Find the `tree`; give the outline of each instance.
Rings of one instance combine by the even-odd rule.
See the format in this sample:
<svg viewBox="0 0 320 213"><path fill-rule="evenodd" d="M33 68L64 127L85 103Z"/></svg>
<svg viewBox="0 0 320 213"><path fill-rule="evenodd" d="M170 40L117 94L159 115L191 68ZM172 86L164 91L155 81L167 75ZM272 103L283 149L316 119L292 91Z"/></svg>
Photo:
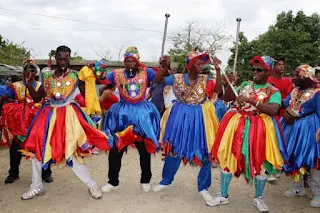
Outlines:
<svg viewBox="0 0 320 213"><path fill-rule="evenodd" d="M107 61L111 61L112 59L112 55L110 49L105 45L99 45L98 48L97 48L94 50L96 55L100 58Z"/></svg>
<svg viewBox="0 0 320 213"><path fill-rule="evenodd" d="M231 37L226 34L225 30L225 26L222 24L218 24L213 28L208 28L201 26L197 25L196 22L191 22L187 24L187 27L182 29L182 31L174 35L171 39L173 42L173 47L169 50L169 54L171 57L172 62L176 62L178 66L177 71L183 71L186 64L186 54L196 48L200 51L207 51L210 55L214 55L216 52L225 48Z"/></svg>
<svg viewBox="0 0 320 213"><path fill-rule="evenodd" d="M20 44L17 44L5 39L0 35L0 63L9 64L7 65L21 66L26 59L30 58L30 51L28 50L23 46L24 42Z"/></svg>
<svg viewBox="0 0 320 213"><path fill-rule="evenodd" d="M75 52L71 58L71 60L81 60L84 58L82 56L78 55L78 52Z"/></svg>
<svg viewBox="0 0 320 213"><path fill-rule="evenodd" d="M312 66L319 65L320 59L320 19L319 15L315 13L310 16L306 16L301 10L294 16L291 11L288 12L283 12L277 15L277 19L275 24L270 26L267 32L263 33L255 39L249 42L247 40L242 33L240 36L239 50L237 68L240 80L241 81L250 79L251 73L250 64L249 62L252 57L256 55L269 55L275 58L280 57L285 58L286 64L286 75L292 75L293 70L303 62ZM231 48L232 54L228 62L229 67L233 66L235 47Z"/></svg>
<svg viewBox="0 0 320 213"><path fill-rule="evenodd" d="M51 50L48 55L50 57L55 57L56 53L56 50Z"/></svg>

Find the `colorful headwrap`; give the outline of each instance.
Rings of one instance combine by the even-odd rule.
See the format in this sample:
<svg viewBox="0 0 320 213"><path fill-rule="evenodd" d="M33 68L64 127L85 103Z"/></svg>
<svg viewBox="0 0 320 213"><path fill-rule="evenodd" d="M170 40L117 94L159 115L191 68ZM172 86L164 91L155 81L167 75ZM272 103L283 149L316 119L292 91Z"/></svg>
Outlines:
<svg viewBox="0 0 320 213"><path fill-rule="evenodd" d="M24 67L31 66L35 67L37 73L35 74L38 75L39 75L40 69L37 64L36 64L34 60L30 59L26 59L28 60L24 61L23 66L23 70L26 68Z"/></svg>
<svg viewBox="0 0 320 213"><path fill-rule="evenodd" d="M130 46L126 51L124 55L124 60L126 60L126 58L131 57L135 59L139 64L140 62L140 57L139 52L137 48L138 47Z"/></svg>
<svg viewBox="0 0 320 213"><path fill-rule="evenodd" d="M101 75L102 72L107 72L107 66L105 65L103 61L95 61L91 62L88 66L90 68L94 71L95 75L99 75L97 76Z"/></svg>
<svg viewBox="0 0 320 213"><path fill-rule="evenodd" d="M256 56L250 61L251 65L253 65L258 62L259 63L266 69L271 72L273 70L276 60L269 56Z"/></svg>
<svg viewBox="0 0 320 213"><path fill-rule="evenodd" d="M315 69L314 69L310 66L306 64L304 64L299 66L295 69L298 70L299 70L299 77L304 78L309 78L315 82L319 82L318 81L315 77Z"/></svg>
<svg viewBox="0 0 320 213"><path fill-rule="evenodd" d="M187 66L186 65L186 70L190 70L193 65L197 59L202 59L205 64L208 64L210 61L209 53L208 55L206 52L200 53L196 51L192 51L188 53L186 58Z"/></svg>

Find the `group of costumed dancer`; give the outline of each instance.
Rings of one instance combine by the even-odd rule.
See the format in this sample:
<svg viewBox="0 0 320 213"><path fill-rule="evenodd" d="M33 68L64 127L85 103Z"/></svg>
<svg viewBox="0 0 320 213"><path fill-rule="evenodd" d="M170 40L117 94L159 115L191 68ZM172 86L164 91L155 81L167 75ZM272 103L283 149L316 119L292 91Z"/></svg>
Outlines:
<svg viewBox="0 0 320 213"><path fill-rule="evenodd" d="M284 59L275 60L269 56L257 56L250 60L254 81L243 82L239 87L235 88L226 75L220 71L220 60L207 54L193 51L186 56L186 74L172 73L169 56L161 56L158 69L149 68L140 61L139 53L137 47L129 47L124 56L124 69L117 69L107 74L106 65L99 61L90 64L77 72L69 68L71 50L65 46L59 46L55 54L57 68L42 73L41 83L34 79L40 68L31 60L27 60L24 65L24 81L14 83L1 98L2 112L1 118L2 144L10 145L10 166L9 175L5 182L12 183L19 178L19 166L22 154L32 160L32 187L20 197L25 201L44 194L42 181L53 182L50 165L54 163L62 166L67 165L82 182L87 186L92 197L98 199L105 193L118 189L122 157L128 146L138 149L140 157L141 176L140 183L144 192L158 192L168 188L173 181L181 163L201 167L198 176L198 191L208 206L212 207L229 203L228 188L233 175L239 177L242 173L247 182L255 185L255 195L253 203L261 213L268 211L268 206L261 200L267 179L283 171L295 179L291 189L283 194L288 197L306 195L303 175L311 174L311 188L314 196L310 203L311 207L320 207L320 90L313 68L308 65L301 65L296 70L292 87L291 80L281 76L284 70ZM108 182L100 189L97 184L91 177L87 168L84 164L83 157L90 155L93 147L108 152ZM161 118L159 111L155 105L146 99L147 90L151 83L166 85L172 88L175 99L166 110ZM120 95L120 101L112 105L105 113L103 121L103 131L98 130L94 122L102 112L96 92L96 84L104 84L106 89L112 91L117 88ZM151 154L164 151L165 156L161 182L157 185L151 188ZM220 165L220 194L213 198L208 191L211 184L211 166L214 160ZM74 100L78 88L85 102L82 108ZM204 72L209 63L215 71L215 79L211 79L209 73ZM108 98L109 93L99 92ZM234 103L228 108L226 103Z"/></svg>

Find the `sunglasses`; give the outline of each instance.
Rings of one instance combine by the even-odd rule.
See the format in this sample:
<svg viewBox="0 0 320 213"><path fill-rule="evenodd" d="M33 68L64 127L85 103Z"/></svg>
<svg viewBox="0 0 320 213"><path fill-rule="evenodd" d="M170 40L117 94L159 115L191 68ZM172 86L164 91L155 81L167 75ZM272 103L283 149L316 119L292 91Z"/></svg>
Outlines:
<svg viewBox="0 0 320 213"><path fill-rule="evenodd" d="M36 73L38 71L36 69L28 68L23 71L26 72L28 71L32 73Z"/></svg>
<svg viewBox="0 0 320 213"><path fill-rule="evenodd" d="M260 68L254 68L253 66L252 71L252 72L256 72L254 71L261 72L262 72L266 69Z"/></svg>

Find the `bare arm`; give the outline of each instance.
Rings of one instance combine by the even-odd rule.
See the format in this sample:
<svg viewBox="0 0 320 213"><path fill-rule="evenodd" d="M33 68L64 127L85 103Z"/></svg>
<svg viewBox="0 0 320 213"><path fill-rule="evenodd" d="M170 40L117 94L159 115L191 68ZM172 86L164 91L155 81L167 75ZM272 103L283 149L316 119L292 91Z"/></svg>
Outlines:
<svg viewBox="0 0 320 213"><path fill-rule="evenodd" d="M169 71L170 69L171 60L169 56L162 56L160 59L160 69L161 71L157 73L157 74L153 81L156 83L161 84L165 84L164 77L170 75Z"/></svg>
<svg viewBox="0 0 320 213"><path fill-rule="evenodd" d="M80 80L79 79L78 87L82 96L85 98L85 82Z"/></svg>
<svg viewBox="0 0 320 213"><path fill-rule="evenodd" d="M222 92L221 74L220 69L221 71L220 67L221 61L216 57L214 57L213 60L213 65L215 66L216 74L216 84L214 90L215 93L217 94L221 94Z"/></svg>
<svg viewBox="0 0 320 213"><path fill-rule="evenodd" d="M237 100L239 104L244 103L248 103L252 105L253 106L257 106L257 109L261 112L268 115L273 116L279 115L280 105L276 103L265 104L260 102L258 104L258 101L254 100L242 95L239 95L237 99Z"/></svg>
<svg viewBox="0 0 320 213"><path fill-rule="evenodd" d="M236 100L236 97L233 91L230 86L226 86L228 87L225 87L225 92L223 98L224 101L228 102Z"/></svg>
<svg viewBox="0 0 320 213"><path fill-rule="evenodd" d="M31 82L28 82L27 84L27 88L29 91L30 95L35 103L39 103L46 95L46 93L43 87L43 85L40 86L37 92L35 89L34 87L33 89Z"/></svg>
<svg viewBox="0 0 320 213"><path fill-rule="evenodd" d="M170 75L168 71L168 69L165 69L161 68L161 71L157 73L156 77L154 78L154 82L160 84L165 84L165 82L164 77Z"/></svg>

